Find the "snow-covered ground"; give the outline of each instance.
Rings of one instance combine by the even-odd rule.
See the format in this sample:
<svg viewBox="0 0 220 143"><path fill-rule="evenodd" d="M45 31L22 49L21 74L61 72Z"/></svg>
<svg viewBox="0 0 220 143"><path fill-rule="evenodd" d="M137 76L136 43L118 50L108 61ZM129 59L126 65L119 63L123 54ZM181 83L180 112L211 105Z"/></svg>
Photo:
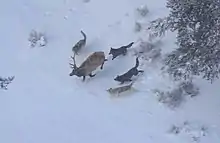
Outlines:
<svg viewBox="0 0 220 143"><path fill-rule="evenodd" d="M111 98L105 89L118 86L118 83L113 80L116 75L124 73L135 64L135 57L130 54L123 57L119 57L112 61L108 53L111 47L117 47L128 44L129 42L134 41L136 45L139 38L146 39L146 31L138 32L134 32L134 27L135 21L140 21L146 24L151 20L164 16L169 12L165 7L166 0L91 0L87 2L81 0L59 0L55 1L49 0L8 0L0 3L0 13L1 18L0 27L0 39L1 45L0 52L1 76L15 76L14 81L9 85L8 90L0 90L0 143L36 143L144 143L148 142L157 143L190 143L193 139L203 143L220 143L220 110L219 81L210 84L202 80L196 82L200 89L200 95L190 99L181 106L175 110L171 110L159 102L149 89L156 88L166 88L173 83L163 78L159 71L159 67L154 64L151 64L141 67L146 72L136 80L135 86L138 90L123 97ZM78 65L93 51L103 50L109 60L106 62L103 70L97 70L97 75L93 78L87 78L85 82L82 82L82 78L68 76L71 71L69 66L70 58L72 54L71 48L82 36L79 31L82 30L87 34L88 40L87 46L80 53L76 60ZM28 41L29 35L32 29L37 31L44 32L48 42L46 46L30 48ZM164 53L173 49L175 40L175 33L163 39L161 47ZM148 5L149 11L148 15L144 18L138 16L135 9L144 4ZM173 125L179 126L179 134L175 135L169 132ZM201 126L205 128L204 134L200 134Z"/></svg>

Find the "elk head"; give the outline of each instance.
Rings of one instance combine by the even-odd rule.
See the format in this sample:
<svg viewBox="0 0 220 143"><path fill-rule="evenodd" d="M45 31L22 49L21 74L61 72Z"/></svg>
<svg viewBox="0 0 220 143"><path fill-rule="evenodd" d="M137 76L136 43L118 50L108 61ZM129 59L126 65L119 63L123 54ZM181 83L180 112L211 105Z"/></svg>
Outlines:
<svg viewBox="0 0 220 143"><path fill-rule="evenodd" d="M69 75L69 76L73 76L74 75L78 76L78 67L76 66L75 57L76 54L74 52L74 56L71 56L72 61L73 59L73 64L71 63L69 63L72 69L72 71Z"/></svg>

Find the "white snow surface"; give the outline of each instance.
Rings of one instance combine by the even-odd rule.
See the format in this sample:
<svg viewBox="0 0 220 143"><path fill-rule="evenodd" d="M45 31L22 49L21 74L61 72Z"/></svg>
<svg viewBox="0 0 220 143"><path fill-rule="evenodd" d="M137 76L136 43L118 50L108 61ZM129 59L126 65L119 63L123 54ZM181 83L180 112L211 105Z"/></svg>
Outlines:
<svg viewBox="0 0 220 143"><path fill-rule="evenodd" d="M199 79L195 82L199 85L201 94L198 96L189 100L176 110L171 110L158 102L155 97L149 90L153 88L166 88L173 83L162 77L157 67L152 65L145 66L145 71L144 75L140 76L135 84L139 91L133 93L123 97L111 98L106 89L117 86L119 84L112 79L117 75L125 72L135 64L135 57L129 54L127 56L119 57L112 61L108 53L111 47L118 47L126 44L132 41L137 42L139 38L144 38L146 31L138 33L134 33L134 25L136 20L148 22L156 18L165 16L168 12L165 6L166 0L92 0L85 2L81 0L9 0L1 2L0 9L1 22L0 23L0 39L1 43L0 52L1 76L15 76L14 81L8 86L8 90L0 90L0 143L148 143L188 143L193 141L177 135L172 136L168 132L169 128L174 124L181 124L186 121L194 122L208 126L208 134L200 139L201 143L220 143L220 110L219 80L211 84L203 80ZM97 69L97 75L92 78L87 77L86 81L82 83L82 78L68 76L71 71L69 65L72 47L82 36L79 31L82 30L86 33L88 38L87 45L76 58L77 64L79 64L92 52L101 50L104 51L109 61L105 62L103 71ZM47 46L31 48L28 45L28 36L32 29L46 33L47 41ZM175 34L171 34L163 40L162 49L165 53L175 47ZM148 5L149 11L146 17L142 19L135 14L135 9L144 4Z"/></svg>

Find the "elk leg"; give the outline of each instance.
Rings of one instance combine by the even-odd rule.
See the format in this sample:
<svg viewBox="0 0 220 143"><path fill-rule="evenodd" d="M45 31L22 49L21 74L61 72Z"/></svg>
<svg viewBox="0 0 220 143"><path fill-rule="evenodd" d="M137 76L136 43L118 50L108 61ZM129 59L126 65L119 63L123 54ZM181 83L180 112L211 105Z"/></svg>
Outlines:
<svg viewBox="0 0 220 143"><path fill-rule="evenodd" d="M89 76L91 77L93 77L97 74L94 74L90 73Z"/></svg>
<svg viewBox="0 0 220 143"><path fill-rule="evenodd" d="M103 62L100 68L102 71L104 64L104 62Z"/></svg>
<svg viewBox="0 0 220 143"><path fill-rule="evenodd" d="M106 61L108 61L106 58L102 64L100 69L103 69L103 66Z"/></svg>

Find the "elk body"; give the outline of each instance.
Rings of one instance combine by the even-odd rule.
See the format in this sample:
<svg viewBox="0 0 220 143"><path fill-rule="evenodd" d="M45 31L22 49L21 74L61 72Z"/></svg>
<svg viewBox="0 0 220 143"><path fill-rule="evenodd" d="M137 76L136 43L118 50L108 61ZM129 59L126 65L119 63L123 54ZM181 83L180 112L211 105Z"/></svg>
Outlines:
<svg viewBox="0 0 220 143"><path fill-rule="evenodd" d="M101 66L100 70L101 69L103 69L104 62L108 60L104 58L106 57L105 56L104 52L100 51L92 53L89 57L88 55L87 59L78 67L76 65L75 59L75 55L74 53L74 57L70 57L72 58L74 63L72 64L70 63L72 69L73 69L71 73L68 75L72 76L74 75L79 77L83 77L83 81L84 81L86 76L94 77L97 74L92 74L93 71L97 69L97 67Z"/></svg>

